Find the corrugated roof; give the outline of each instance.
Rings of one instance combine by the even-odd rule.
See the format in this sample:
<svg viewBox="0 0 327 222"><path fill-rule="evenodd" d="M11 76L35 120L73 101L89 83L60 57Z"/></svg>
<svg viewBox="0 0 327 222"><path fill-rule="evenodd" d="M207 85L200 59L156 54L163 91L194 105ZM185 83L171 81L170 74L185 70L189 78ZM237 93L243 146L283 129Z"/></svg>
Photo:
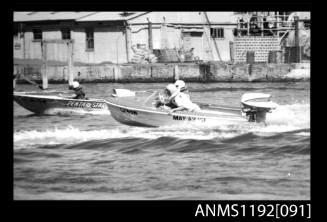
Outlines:
<svg viewBox="0 0 327 222"><path fill-rule="evenodd" d="M123 12L119 11L105 12L79 12L73 11L69 12L65 11L50 11L44 12L40 11L32 12L28 12L14 12L14 22L42 21L61 20L74 20L79 22L94 21L108 21L129 20L130 23L147 23L147 18L149 18L152 23L162 23L165 16L166 23L187 24L191 24L198 23L196 24L206 23L205 17L203 12L191 12L184 11L180 12L176 11L170 12L160 12L156 11L152 12L141 12L139 11L129 12L124 16ZM236 23L237 16L232 12L207 12L207 14L211 23Z"/></svg>
<svg viewBox="0 0 327 222"><path fill-rule="evenodd" d="M14 12L14 22L19 22L38 21L42 21L61 20L74 20L85 17L85 16L92 15L97 12L75 12L71 11L71 12L66 11L62 12L57 11L57 12L44 11L40 12L24 12L20 11L18 12Z"/></svg>
<svg viewBox="0 0 327 222"><path fill-rule="evenodd" d="M81 18L75 20L79 22L86 21L110 21L127 20L132 19L139 16L148 13L146 12L129 12L128 11L129 15L123 16L123 12L99 12L94 14Z"/></svg>
<svg viewBox="0 0 327 222"><path fill-rule="evenodd" d="M204 12L187 11L183 11L179 12L178 11L168 12L161 12L155 11L131 20L128 22L132 24L139 23L147 23L147 17L153 23L162 23L164 17L166 23L185 24L207 24L206 17L204 16ZM237 23L237 15L233 12L222 12L216 11L218 12L207 12L210 23L223 24L233 24Z"/></svg>
<svg viewBox="0 0 327 222"><path fill-rule="evenodd" d="M237 21L238 15L233 12L207 12L208 17L210 22L213 23L237 23Z"/></svg>

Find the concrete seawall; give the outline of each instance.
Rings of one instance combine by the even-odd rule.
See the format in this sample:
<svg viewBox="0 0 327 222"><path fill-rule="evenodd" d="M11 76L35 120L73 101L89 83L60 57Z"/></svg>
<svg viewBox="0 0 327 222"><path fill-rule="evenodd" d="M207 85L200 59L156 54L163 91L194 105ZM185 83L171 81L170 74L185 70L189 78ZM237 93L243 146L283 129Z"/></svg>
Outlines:
<svg viewBox="0 0 327 222"><path fill-rule="evenodd" d="M257 63L251 64L242 63L234 64L230 64L222 62L210 62L201 64L191 63L165 63L147 64L97 64L89 65L75 64L74 69L75 80L82 82L117 82L121 83L134 82L171 82L177 79L182 79L189 82L261 82L284 81L305 81L310 79L310 63L292 64ZM38 64L14 64L14 74L22 74L32 80L39 82L41 81L41 66ZM47 70L49 83L62 83L68 81L68 69L67 65L53 65L49 64ZM298 70L305 71L307 74L298 77L296 74L290 75L293 70ZM24 80L18 77L18 82L23 82Z"/></svg>

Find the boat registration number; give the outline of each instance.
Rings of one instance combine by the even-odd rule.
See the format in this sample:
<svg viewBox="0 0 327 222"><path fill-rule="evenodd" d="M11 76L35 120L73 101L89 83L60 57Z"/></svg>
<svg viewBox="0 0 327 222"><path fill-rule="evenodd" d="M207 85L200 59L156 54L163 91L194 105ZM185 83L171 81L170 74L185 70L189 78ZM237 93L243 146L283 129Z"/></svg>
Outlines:
<svg viewBox="0 0 327 222"><path fill-rule="evenodd" d="M100 109L104 108L104 103L94 102L87 102L73 101L69 101L64 105L66 106L76 108L91 108Z"/></svg>
<svg viewBox="0 0 327 222"><path fill-rule="evenodd" d="M205 122L206 120L206 118L200 117L189 117L183 116L173 115L173 120L184 121L198 121Z"/></svg>

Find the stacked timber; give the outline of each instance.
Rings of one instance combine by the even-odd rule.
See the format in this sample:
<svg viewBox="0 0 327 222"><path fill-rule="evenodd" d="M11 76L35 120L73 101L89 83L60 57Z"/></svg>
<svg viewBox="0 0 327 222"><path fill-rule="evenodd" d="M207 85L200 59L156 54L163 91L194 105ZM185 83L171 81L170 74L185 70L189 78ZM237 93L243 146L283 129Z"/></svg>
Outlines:
<svg viewBox="0 0 327 222"><path fill-rule="evenodd" d="M157 63L158 62L158 58L149 50L145 48L137 48L135 45L131 47L134 53L134 54L131 60L132 63L143 64L153 63Z"/></svg>

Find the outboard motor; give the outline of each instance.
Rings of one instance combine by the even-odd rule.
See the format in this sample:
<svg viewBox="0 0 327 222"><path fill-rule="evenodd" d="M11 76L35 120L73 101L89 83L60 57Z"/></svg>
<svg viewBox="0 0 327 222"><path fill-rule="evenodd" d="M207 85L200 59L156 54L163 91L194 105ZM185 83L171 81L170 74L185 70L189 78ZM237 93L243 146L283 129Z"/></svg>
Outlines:
<svg viewBox="0 0 327 222"><path fill-rule="evenodd" d="M270 94L256 93L244 93L241 99L242 108L241 110L243 115L245 115L249 122L265 122L266 118L266 114L267 112L271 112L271 110L276 108L279 105L275 103L270 101L271 96Z"/></svg>

